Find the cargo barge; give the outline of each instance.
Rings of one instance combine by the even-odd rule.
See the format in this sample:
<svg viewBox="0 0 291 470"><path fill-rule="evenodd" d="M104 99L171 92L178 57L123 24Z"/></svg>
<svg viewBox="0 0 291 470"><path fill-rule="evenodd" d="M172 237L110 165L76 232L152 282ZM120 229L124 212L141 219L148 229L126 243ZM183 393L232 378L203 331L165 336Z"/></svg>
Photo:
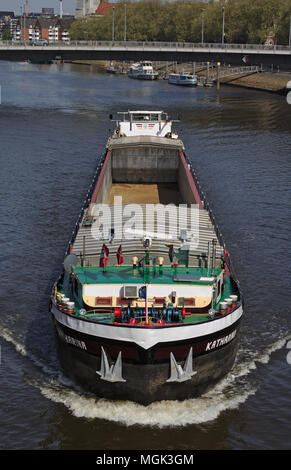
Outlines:
<svg viewBox="0 0 291 470"><path fill-rule="evenodd" d="M239 283L232 271L229 255L208 203L203 195L193 167L185 152L184 144L172 130L172 123L163 111L129 111L117 115L115 132L108 140L105 152L98 164L93 180L66 251L62 270L54 285L50 300L50 310L55 328L58 357L65 374L82 387L100 397L118 400L130 400L146 405L154 401L167 400L182 400L205 393L227 374L233 366L238 346L240 322L243 314L242 295Z"/></svg>

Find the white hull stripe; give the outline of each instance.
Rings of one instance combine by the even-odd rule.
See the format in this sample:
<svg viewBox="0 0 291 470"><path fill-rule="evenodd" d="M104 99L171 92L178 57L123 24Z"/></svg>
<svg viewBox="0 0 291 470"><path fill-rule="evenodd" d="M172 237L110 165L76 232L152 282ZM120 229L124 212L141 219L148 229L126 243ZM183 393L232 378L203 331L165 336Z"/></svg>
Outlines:
<svg viewBox="0 0 291 470"><path fill-rule="evenodd" d="M206 323L164 328L160 327L153 328L149 327L148 328L129 326L126 327L88 322L62 313L52 303L51 311L57 321L61 324L80 333L98 337L102 337L106 339L134 343L146 350L159 343L182 341L214 334L231 326L239 320L243 313L242 306L236 309L233 313L223 316L219 319L210 321Z"/></svg>

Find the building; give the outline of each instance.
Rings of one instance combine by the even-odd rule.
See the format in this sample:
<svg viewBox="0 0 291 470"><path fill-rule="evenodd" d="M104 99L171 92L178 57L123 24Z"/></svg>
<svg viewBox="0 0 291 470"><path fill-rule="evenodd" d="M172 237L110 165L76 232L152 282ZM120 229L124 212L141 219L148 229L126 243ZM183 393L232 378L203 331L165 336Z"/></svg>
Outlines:
<svg viewBox="0 0 291 470"><path fill-rule="evenodd" d="M270 32L266 39L265 44L265 46L273 47L276 43L276 39L273 32Z"/></svg>
<svg viewBox="0 0 291 470"><path fill-rule="evenodd" d="M0 20L8 20L10 18L14 18L14 12L10 11L0 11Z"/></svg>
<svg viewBox="0 0 291 470"><path fill-rule="evenodd" d="M109 3L108 0L101 0L97 9L96 10L95 14L98 16L103 16L117 3Z"/></svg>
<svg viewBox="0 0 291 470"><path fill-rule="evenodd" d="M3 35L6 32L4 31L9 31L12 36L13 34L13 24L15 21L14 12L10 11L0 11L0 39L2 39Z"/></svg>
<svg viewBox="0 0 291 470"><path fill-rule="evenodd" d="M53 16L54 14L54 8L42 8L42 16Z"/></svg>
<svg viewBox="0 0 291 470"><path fill-rule="evenodd" d="M70 39L69 34L69 28L71 24L74 20L74 18L70 17L72 18L65 18L59 19L57 20L55 28L59 29L58 30L58 41L67 42L69 42Z"/></svg>
<svg viewBox="0 0 291 470"><path fill-rule="evenodd" d="M22 37L22 33L21 20L18 18L16 18L13 26L12 37L13 41L21 41Z"/></svg>
<svg viewBox="0 0 291 470"><path fill-rule="evenodd" d="M75 0L75 18L81 18L86 16L95 15L96 10L99 6L100 0Z"/></svg>
<svg viewBox="0 0 291 470"><path fill-rule="evenodd" d="M13 39L16 41L24 40L29 41L36 41L40 39L47 39L51 43L60 41L65 42L69 42L69 28L70 24L74 21L73 17L68 18L46 17L40 17L36 18L32 17L26 17L24 22L24 18L19 18L15 29L13 35Z"/></svg>

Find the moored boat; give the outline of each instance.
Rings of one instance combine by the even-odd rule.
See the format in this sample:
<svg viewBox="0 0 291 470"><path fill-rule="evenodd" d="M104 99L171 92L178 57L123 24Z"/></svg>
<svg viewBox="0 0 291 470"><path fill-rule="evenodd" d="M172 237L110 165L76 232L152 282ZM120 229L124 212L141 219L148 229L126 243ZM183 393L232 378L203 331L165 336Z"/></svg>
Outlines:
<svg viewBox="0 0 291 470"><path fill-rule="evenodd" d="M152 62L148 61L142 61L144 62L135 63L130 66L128 73L128 77L136 79L145 80L156 80L158 77L158 72L156 72L153 68Z"/></svg>
<svg viewBox="0 0 291 470"><path fill-rule="evenodd" d="M99 397L130 400L145 404L160 400L197 397L212 387L231 370L236 357L240 324L243 312L240 286L232 271L228 252L201 190L193 167L185 152L183 143L172 129L172 123L163 111L129 111L116 119L116 131L108 140L105 153L98 165L82 211L78 220L64 260L64 268L54 286L50 302L50 309L55 327L58 355L65 374Z"/></svg>
<svg viewBox="0 0 291 470"><path fill-rule="evenodd" d="M171 84L185 86L197 86L198 84L198 77L199 76L188 73L184 72L186 73L170 73L168 77L168 83Z"/></svg>
<svg viewBox="0 0 291 470"><path fill-rule="evenodd" d="M116 74L117 72L117 71L112 61L111 61L109 65L106 70L107 73Z"/></svg>
<svg viewBox="0 0 291 470"><path fill-rule="evenodd" d="M117 67L115 67L113 61L111 61L107 69L106 70L107 73L114 74L126 74L126 71L124 66L120 65Z"/></svg>

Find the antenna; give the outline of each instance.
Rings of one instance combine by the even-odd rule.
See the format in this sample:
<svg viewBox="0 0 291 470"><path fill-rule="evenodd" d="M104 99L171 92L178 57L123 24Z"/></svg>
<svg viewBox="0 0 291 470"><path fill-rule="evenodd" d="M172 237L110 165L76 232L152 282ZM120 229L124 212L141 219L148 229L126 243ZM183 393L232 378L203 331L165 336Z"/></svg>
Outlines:
<svg viewBox="0 0 291 470"><path fill-rule="evenodd" d="M63 15L63 7L62 0L60 0L60 19L62 19Z"/></svg>

